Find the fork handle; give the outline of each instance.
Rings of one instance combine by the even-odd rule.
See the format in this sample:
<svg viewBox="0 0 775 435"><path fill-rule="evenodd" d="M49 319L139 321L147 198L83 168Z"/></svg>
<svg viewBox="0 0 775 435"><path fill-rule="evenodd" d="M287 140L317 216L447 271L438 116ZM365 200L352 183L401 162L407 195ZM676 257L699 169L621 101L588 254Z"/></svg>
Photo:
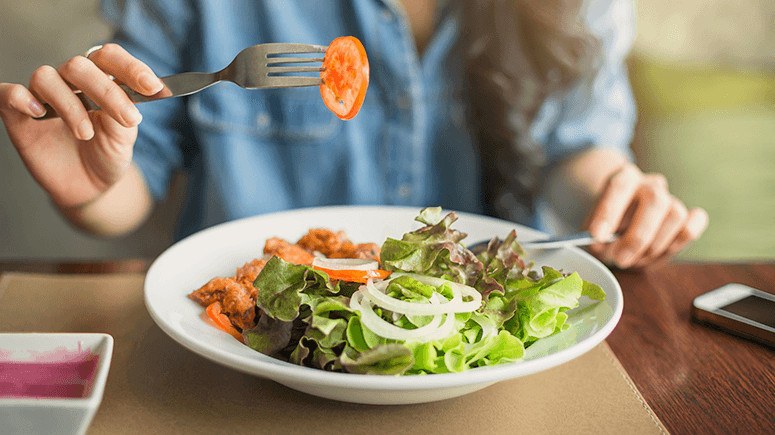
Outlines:
<svg viewBox="0 0 775 435"><path fill-rule="evenodd" d="M140 103L175 97L190 95L205 89L220 81L219 75L215 73L186 72L188 73L174 74L160 79L165 85L163 89L154 95L148 96L140 94L123 84L119 85L133 102ZM100 110L99 106L80 91L75 91L75 95L80 99L87 111L93 111ZM47 104L43 104L47 114L39 118L34 118L40 120L45 119L58 118L59 115L54 108Z"/></svg>

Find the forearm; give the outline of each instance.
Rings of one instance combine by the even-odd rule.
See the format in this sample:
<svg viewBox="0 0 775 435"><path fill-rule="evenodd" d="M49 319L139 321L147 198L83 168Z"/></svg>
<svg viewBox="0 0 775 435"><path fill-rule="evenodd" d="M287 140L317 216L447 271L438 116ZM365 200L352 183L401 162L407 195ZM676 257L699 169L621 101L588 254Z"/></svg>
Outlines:
<svg viewBox="0 0 775 435"><path fill-rule="evenodd" d="M582 227L611 176L628 162L627 157L621 152L615 149L607 148L592 148L574 155L556 166L547 175L543 195L557 216L564 221L563 224L571 228L578 228Z"/></svg>
<svg viewBox="0 0 775 435"><path fill-rule="evenodd" d="M104 193L94 200L81 206L68 208L60 207L61 213L75 226L94 235L106 237L114 237L124 235L132 231L141 225L152 211L153 201L139 168L132 164L123 177Z"/></svg>

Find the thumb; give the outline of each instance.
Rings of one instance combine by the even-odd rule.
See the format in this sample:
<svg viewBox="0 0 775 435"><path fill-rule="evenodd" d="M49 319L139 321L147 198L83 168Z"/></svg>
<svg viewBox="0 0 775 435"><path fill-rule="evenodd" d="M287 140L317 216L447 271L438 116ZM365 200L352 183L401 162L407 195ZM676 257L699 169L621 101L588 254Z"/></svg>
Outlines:
<svg viewBox="0 0 775 435"><path fill-rule="evenodd" d="M91 142L97 141L103 144L108 143L121 146L124 145L131 146L134 142L137 132L137 126L133 127L125 127L113 118L102 111L89 112L97 133Z"/></svg>

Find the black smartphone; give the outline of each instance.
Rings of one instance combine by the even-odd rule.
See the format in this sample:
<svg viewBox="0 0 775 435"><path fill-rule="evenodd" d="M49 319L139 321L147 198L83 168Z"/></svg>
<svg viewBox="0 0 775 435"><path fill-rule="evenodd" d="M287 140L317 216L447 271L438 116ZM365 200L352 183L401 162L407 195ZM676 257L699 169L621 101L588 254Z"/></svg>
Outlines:
<svg viewBox="0 0 775 435"><path fill-rule="evenodd" d="M775 349L775 295L738 283L731 283L703 294L694 299L692 313L694 319L702 323L709 324L739 336L757 341Z"/></svg>

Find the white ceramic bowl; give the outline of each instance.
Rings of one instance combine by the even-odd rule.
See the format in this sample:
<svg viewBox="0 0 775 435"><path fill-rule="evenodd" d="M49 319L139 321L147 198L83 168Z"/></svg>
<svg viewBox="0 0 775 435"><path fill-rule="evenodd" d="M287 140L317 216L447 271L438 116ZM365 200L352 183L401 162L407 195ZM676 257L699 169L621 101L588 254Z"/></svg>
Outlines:
<svg viewBox="0 0 775 435"><path fill-rule="evenodd" d="M387 236L400 238L402 234L418 226L413 220L420 209L400 207L324 207L269 214L218 225L195 234L173 245L152 264L145 281L145 302L151 316L164 332L188 349L213 361L246 373L268 378L297 390L323 397L350 402L374 404L404 404L434 401L458 396L484 388L496 382L542 371L574 359L596 346L613 330L622 313L622 294L618 283L609 270L593 257L578 248L527 252L537 266L548 265L568 271L578 271L583 278L598 284L607 292L607 299L599 304L583 298L579 307L569 312L572 328L554 336L540 340L526 350L524 361L474 369L461 373L418 376L388 376L335 373L295 365L258 353L207 323L200 317L203 309L185 296L215 276L232 276L236 268L253 258L261 256L265 240L275 236L295 241L310 228L319 227L345 231L352 241L382 243ZM539 232L506 221L460 212L454 227L470 235L465 241L472 243L497 236L504 238L510 230L517 228L519 240L529 240L541 236Z"/></svg>
<svg viewBox="0 0 775 435"><path fill-rule="evenodd" d="M0 388L0 434L81 434L85 433L101 402L112 356L113 339L110 335L97 333L0 333L0 367L0 384L5 384L4 388ZM67 361L88 364L93 364L96 356L96 365L91 365L86 371L92 374L82 378L69 380L83 385L82 397L28 397L35 394L25 394L21 397L9 397L12 388L20 387L22 375L19 366L1 365L5 363L25 363L28 371L30 364L34 363L39 368L43 365L51 366ZM47 384L55 384L64 380L54 376ZM50 369L45 369L48 376L52 376Z"/></svg>

